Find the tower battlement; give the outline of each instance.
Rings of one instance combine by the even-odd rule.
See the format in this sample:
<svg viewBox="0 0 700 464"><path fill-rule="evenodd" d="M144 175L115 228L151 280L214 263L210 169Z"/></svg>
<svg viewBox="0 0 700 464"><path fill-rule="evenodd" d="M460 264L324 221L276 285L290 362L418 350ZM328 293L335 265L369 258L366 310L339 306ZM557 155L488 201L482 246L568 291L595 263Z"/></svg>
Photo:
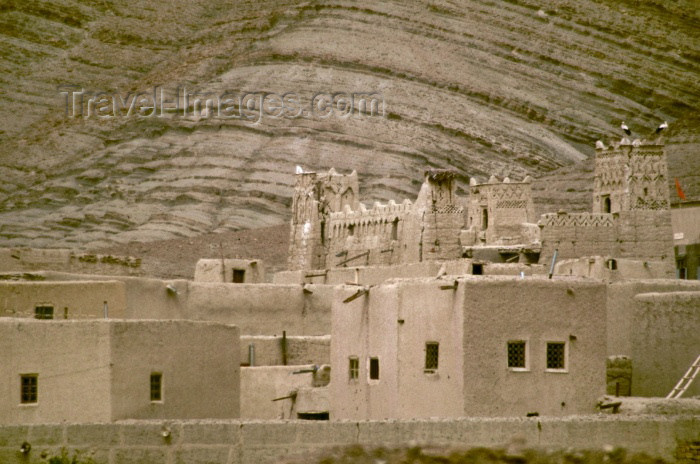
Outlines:
<svg viewBox="0 0 700 464"><path fill-rule="evenodd" d="M601 144L597 144L594 173L593 213L615 213L634 210L657 210L670 208L670 200L668 188L668 172L664 146L656 141L636 140L630 141L627 137L607 147Z"/></svg>

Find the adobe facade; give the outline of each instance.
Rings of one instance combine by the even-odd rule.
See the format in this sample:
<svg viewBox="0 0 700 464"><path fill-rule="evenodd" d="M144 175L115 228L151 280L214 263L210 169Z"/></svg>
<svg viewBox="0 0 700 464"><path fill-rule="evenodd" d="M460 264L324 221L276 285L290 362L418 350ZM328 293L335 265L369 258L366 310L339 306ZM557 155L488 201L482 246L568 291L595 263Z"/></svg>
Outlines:
<svg viewBox="0 0 700 464"><path fill-rule="evenodd" d="M109 422L126 419L238 418L240 413L239 331L238 327L208 322L176 321L120 321L116 320L46 321L3 317L0 321L0 351L3 355L3 366L0 381L0 424L15 424L73 422Z"/></svg>
<svg viewBox="0 0 700 464"><path fill-rule="evenodd" d="M262 260L235 259L200 259L196 264L194 276L194 282L241 283L260 283L265 282L265 267Z"/></svg>
<svg viewBox="0 0 700 464"><path fill-rule="evenodd" d="M632 394L639 396L666 396L681 378L679 372L685 373L700 354L700 291L681 291L665 293L646 293L635 296L636 303L631 325L636 335L632 340L631 355L633 360L632 381ZM696 379L683 394L687 398L700 396L700 379Z"/></svg>
<svg viewBox="0 0 700 464"><path fill-rule="evenodd" d="M30 281L0 282L0 317L26 317L50 319L89 319L109 317L116 318L126 318L127 297L125 283L117 280L86 280L84 281L56 281L52 282L42 281Z"/></svg>
<svg viewBox="0 0 700 464"><path fill-rule="evenodd" d="M532 412L547 416L594 413L596 400L605 392L606 325L606 286L600 282L536 278L476 277L401 280L358 290L364 293L357 296L358 287L337 287L333 308L331 359L335 372L331 383L331 419L366 419L525 415Z"/></svg>
<svg viewBox="0 0 700 464"><path fill-rule="evenodd" d="M700 201L683 201L675 205L672 205L671 214L674 236L674 243L676 262L677 277L681 279L696 280L700 279Z"/></svg>

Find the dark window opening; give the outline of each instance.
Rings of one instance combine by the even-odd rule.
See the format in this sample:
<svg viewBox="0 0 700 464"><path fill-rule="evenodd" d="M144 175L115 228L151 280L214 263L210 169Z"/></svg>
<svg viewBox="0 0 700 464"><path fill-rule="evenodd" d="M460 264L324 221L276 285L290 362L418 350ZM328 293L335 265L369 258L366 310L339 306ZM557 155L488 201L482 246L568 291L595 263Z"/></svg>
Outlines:
<svg viewBox="0 0 700 464"><path fill-rule="evenodd" d="M392 223L391 236L392 241L393 240L398 240L398 225L399 221L396 217Z"/></svg>
<svg viewBox="0 0 700 464"><path fill-rule="evenodd" d="M488 227L488 211L485 207L482 211L482 230L486 230Z"/></svg>
<svg viewBox="0 0 700 464"><path fill-rule="evenodd" d="M677 274L677 278L680 279L686 279L688 278L687 267L687 262L685 258L681 258L676 261Z"/></svg>
<svg viewBox="0 0 700 464"><path fill-rule="evenodd" d="M64 319L68 319L68 308L66 307L64 307Z"/></svg>
<svg viewBox="0 0 700 464"><path fill-rule="evenodd" d="M643 192L644 196L647 196L648 194L648 188L646 187L645 186Z"/></svg>
<svg viewBox="0 0 700 464"><path fill-rule="evenodd" d="M508 368L526 368L526 341L512 341L508 343L507 349L508 359Z"/></svg>
<svg viewBox="0 0 700 464"><path fill-rule="evenodd" d="M21 403L26 404L37 403L38 399L38 374L24 374L20 376L21 378Z"/></svg>
<svg viewBox="0 0 700 464"><path fill-rule="evenodd" d="M605 195L600 198L602 198L603 206L603 212L606 213L611 213L611 200L609 195Z"/></svg>
<svg viewBox="0 0 700 464"><path fill-rule="evenodd" d="M547 369L565 369L565 343L559 342L551 342L547 344Z"/></svg>
<svg viewBox="0 0 700 464"><path fill-rule="evenodd" d="M371 358L370 359L369 374L369 378L373 380L375 380L379 379L379 359L375 357Z"/></svg>
<svg viewBox="0 0 700 464"><path fill-rule="evenodd" d="M439 357L439 343L435 342L426 342L425 370L429 371L433 371L438 369Z"/></svg>
<svg viewBox="0 0 700 464"><path fill-rule="evenodd" d="M355 226L352 224L348 226L348 235L350 236L354 236L354 232Z"/></svg>
<svg viewBox="0 0 700 464"><path fill-rule="evenodd" d="M472 274L475 275L483 275L483 264L473 264L472 267Z"/></svg>
<svg viewBox="0 0 700 464"><path fill-rule="evenodd" d="M358 379L359 375L359 359L356 357L350 357L349 360L349 380Z"/></svg>
<svg viewBox="0 0 700 464"><path fill-rule="evenodd" d="M304 420L329 420L329 412L304 412L306 413L298 412L297 415L297 419Z"/></svg>
<svg viewBox="0 0 700 464"><path fill-rule="evenodd" d="M611 270L617 270L617 261L614 259L610 259L607 261L608 267Z"/></svg>
<svg viewBox="0 0 700 464"><path fill-rule="evenodd" d="M321 221L320 224L321 243L321 245L325 245L325 221Z"/></svg>
<svg viewBox="0 0 700 464"><path fill-rule="evenodd" d="M53 306L36 306L35 309L35 316L33 316L37 319L53 319L54 317L54 310Z"/></svg>
<svg viewBox="0 0 700 464"><path fill-rule="evenodd" d="M150 401L162 401L162 373L152 373L150 377Z"/></svg>
<svg viewBox="0 0 700 464"><path fill-rule="evenodd" d="M245 270L239 269L234 269L232 270L233 274L232 281L234 283L244 283L245 277Z"/></svg>

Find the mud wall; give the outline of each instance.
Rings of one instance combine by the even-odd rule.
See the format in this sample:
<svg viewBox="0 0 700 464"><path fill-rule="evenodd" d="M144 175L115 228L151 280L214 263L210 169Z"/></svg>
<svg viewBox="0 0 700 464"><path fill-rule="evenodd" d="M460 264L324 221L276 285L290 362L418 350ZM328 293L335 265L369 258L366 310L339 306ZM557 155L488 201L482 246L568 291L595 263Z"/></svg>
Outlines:
<svg viewBox="0 0 700 464"><path fill-rule="evenodd" d="M502 447L516 439L522 440L527 447L570 449L600 449L605 446L624 447L630 452L642 452L670 460L678 453L688 453L693 443L700 440L700 417L677 417L669 418L637 417L585 416L558 418L511 418L391 421L332 422L302 421L140 421L109 424L69 424L25 426L20 425L0 427L0 461L6 464L23 464L41 462L40 454L45 451L55 454L63 447L92 456L97 464L114 464L128 462L146 462L150 464L199 463L238 464L271 464L293 457L307 463L316 455L336 446L358 444L370 447L432 444L462 448L479 446ZM33 447L28 458L18 451L25 440ZM164 426L171 433L167 439L162 436Z"/></svg>

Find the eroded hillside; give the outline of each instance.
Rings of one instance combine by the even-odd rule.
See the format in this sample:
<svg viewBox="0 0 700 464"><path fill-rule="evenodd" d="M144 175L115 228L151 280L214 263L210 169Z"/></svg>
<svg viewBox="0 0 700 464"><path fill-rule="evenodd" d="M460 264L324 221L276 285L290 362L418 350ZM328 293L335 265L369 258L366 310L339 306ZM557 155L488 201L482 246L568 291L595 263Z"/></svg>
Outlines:
<svg viewBox="0 0 700 464"><path fill-rule="evenodd" d="M700 15L694 0L669 2L649 0L603 1L599 0L419 2L312 2L176 0L154 4L126 0L64 1L9 0L0 5L0 98L5 110L0 117L0 235L7 246L106 246L133 241L162 240L278 224L287 219L295 164L314 169L358 170L365 199L414 198L425 166L457 169L464 184L470 177L544 175L564 166L577 166L593 153L594 140L618 137L622 119L639 135L645 135L665 119L672 125L666 136L672 175L680 178L688 196L700 194L699 132L700 82ZM376 92L384 96L385 116L263 118L258 122L215 118L161 117L71 118L64 115L65 98L56 87L68 84L117 94L183 86L202 92L293 92L306 102L319 92ZM586 179L586 170L568 167L564 177L550 176L537 187L541 210L557 208L572 202L564 195L577 194L573 209L586 207L586 182L570 183L567 177Z"/></svg>

